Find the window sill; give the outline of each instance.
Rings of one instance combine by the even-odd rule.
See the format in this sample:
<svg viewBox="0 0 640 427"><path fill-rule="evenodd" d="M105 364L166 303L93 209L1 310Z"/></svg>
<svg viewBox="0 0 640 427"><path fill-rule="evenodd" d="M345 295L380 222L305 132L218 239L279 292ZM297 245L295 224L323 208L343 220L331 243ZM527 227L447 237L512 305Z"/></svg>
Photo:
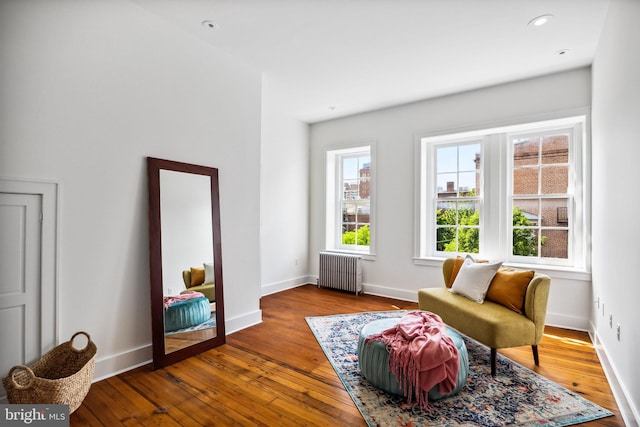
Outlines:
<svg viewBox="0 0 640 427"><path fill-rule="evenodd" d="M591 272L586 270L568 267L546 265L534 264L512 263L504 263L504 266L522 269L530 269L542 274L545 274L552 278L561 279L566 279L580 281L592 281L592 276ZM441 267L442 263L446 258L430 257L425 257L423 258L413 258L414 265L417 265L435 267Z"/></svg>

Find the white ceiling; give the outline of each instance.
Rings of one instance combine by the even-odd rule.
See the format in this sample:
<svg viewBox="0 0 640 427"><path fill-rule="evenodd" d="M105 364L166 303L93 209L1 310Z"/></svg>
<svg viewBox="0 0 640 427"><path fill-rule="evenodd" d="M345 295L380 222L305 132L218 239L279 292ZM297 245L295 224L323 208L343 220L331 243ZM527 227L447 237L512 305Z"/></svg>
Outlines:
<svg viewBox="0 0 640 427"><path fill-rule="evenodd" d="M410 102L589 65L591 64L610 0L133 0L138 4L223 50L252 64L263 72L265 83L280 106L296 118L309 123ZM540 27L527 25L532 18L544 14L555 15L547 25ZM211 20L217 28L211 29L201 24ZM556 53L567 48L565 55Z"/></svg>

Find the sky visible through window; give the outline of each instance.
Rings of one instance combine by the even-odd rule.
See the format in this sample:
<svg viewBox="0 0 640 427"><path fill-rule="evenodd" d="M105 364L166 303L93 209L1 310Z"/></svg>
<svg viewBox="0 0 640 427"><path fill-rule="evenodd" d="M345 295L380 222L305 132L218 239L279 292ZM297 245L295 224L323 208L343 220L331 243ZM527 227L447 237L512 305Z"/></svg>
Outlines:
<svg viewBox="0 0 640 427"><path fill-rule="evenodd" d="M437 166L437 192L447 191L447 182L454 182L454 190L465 189L470 190L476 188L476 166L475 162L476 154L480 154L481 150L481 145L477 143L463 145L438 147L436 156Z"/></svg>
<svg viewBox="0 0 640 427"><path fill-rule="evenodd" d="M366 165L370 164L370 156L362 156L360 157L355 157L345 158L343 162L343 179L348 180L357 180L360 176L360 170Z"/></svg>

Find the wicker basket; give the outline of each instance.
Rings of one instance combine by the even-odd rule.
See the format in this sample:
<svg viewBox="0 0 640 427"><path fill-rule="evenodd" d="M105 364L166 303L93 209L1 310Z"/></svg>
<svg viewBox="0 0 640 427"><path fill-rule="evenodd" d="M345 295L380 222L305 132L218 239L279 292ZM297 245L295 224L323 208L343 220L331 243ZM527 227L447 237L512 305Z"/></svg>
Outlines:
<svg viewBox="0 0 640 427"><path fill-rule="evenodd" d="M76 332L69 341L63 343L54 348L30 366L18 365L13 367L2 381L7 393L8 403L17 404L68 404L70 413L74 412L81 404L89 390L93 377L95 365L96 346L86 332ZM87 338L88 342L84 349L77 349L73 347L73 339L80 334L84 334Z"/></svg>

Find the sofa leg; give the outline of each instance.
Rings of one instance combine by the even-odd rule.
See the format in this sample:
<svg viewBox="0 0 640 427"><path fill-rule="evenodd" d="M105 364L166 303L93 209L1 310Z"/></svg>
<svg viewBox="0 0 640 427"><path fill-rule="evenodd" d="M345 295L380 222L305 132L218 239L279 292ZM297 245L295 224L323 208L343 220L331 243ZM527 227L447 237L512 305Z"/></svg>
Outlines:
<svg viewBox="0 0 640 427"><path fill-rule="evenodd" d="M538 346L536 345L532 345L532 349L534 360L535 365L539 365L539 359L538 350Z"/></svg>
<svg viewBox="0 0 640 427"><path fill-rule="evenodd" d="M496 375L496 363L497 349L495 348L491 348L491 375L494 376Z"/></svg>

